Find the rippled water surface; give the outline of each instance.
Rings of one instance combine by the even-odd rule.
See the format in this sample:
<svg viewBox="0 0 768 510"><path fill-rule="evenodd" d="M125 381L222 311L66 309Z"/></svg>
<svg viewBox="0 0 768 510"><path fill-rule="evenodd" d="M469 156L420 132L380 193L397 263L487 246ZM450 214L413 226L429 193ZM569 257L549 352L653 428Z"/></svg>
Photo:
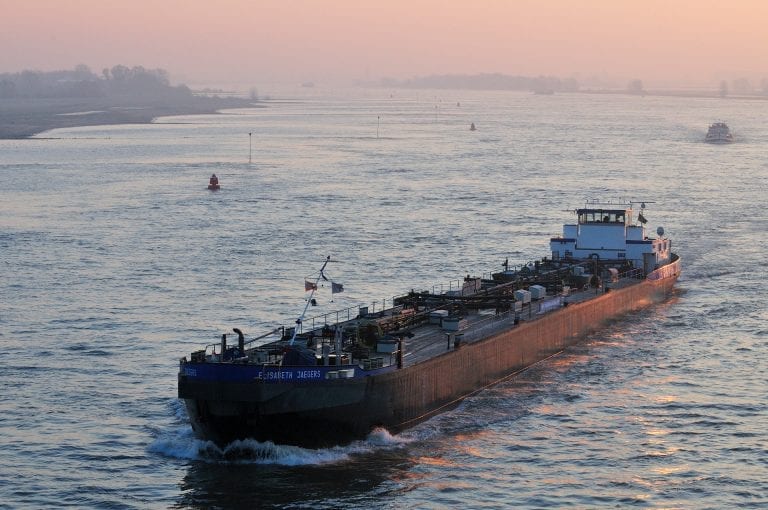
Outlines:
<svg viewBox="0 0 768 510"><path fill-rule="evenodd" d="M0 508L159 508L358 508L527 507L768 508L768 341L765 248L768 157L768 102L599 95L386 91L324 93L219 115L164 118L151 125L78 128L48 132L33 140L0 141L0 341ZM652 229L662 224L683 259L684 274L667 302L616 320L578 346L464 402L460 407L397 436L378 429L367 440L322 451L245 441L222 450L194 438L176 394L177 360L236 326L251 336L293 320L303 305L302 280L332 254L331 276L345 284L343 295L320 291L318 313L388 299L399 293L499 269L504 258L519 264L548 254L548 240L587 198L645 199ZM714 147L702 142L708 123L726 120L738 142ZM211 173L218 174L223 190L213 194L204 188Z"/></svg>

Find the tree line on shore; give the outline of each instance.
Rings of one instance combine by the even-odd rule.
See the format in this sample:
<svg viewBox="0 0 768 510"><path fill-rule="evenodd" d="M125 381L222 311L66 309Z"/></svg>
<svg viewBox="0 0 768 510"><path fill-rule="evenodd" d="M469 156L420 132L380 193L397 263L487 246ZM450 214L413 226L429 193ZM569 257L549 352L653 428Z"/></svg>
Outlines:
<svg viewBox="0 0 768 510"><path fill-rule="evenodd" d="M533 77L504 75L499 73L484 73L473 75L435 75L414 78L402 81L389 78L385 78L380 81L380 86L389 87L412 88L451 89L487 90L520 90L535 91L574 92L579 90L579 82L573 78L562 79L554 76L543 76Z"/></svg>
<svg viewBox="0 0 768 510"><path fill-rule="evenodd" d="M159 98L187 98L193 95L191 91L186 85L171 86L167 71L160 69L146 69L141 66L128 67L121 65L103 69L101 75L94 74L88 66L81 64L70 70L51 71L47 72L27 70L16 73L0 73L0 98L92 98L122 96L133 96Z"/></svg>
<svg viewBox="0 0 768 510"><path fill-rule="evenodd" d="M642 79L631 79L625 89L600 83L594 84L585 89L575 78L560 78L552 76L538 76L534 77L505 75L498 73L484 73L472 75L453 74L449 75L433 75L402 80L383 78L375 85L392 88L437 89L494 90L509 90L543 92L578 92L576 91L626 93L640 95L651 93L645 88ZM686 92L684 89L654 90L662 95L671 94L679 95L744 96L768 96L768 78L764 78L755 86L748 78L737 78L730 83L724 80L720 84L709 91L701 87L694 88Z"/></svg>

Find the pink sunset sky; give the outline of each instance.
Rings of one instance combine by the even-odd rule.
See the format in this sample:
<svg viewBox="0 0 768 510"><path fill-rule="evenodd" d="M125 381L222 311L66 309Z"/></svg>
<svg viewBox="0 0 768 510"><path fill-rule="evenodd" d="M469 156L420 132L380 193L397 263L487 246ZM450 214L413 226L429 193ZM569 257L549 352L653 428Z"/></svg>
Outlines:
<svg viewBox="0 0 768 510"><path fill-rule="evenodd" d="M67 69L86 63L95 73L118 64L168 69L174 83L250 84L311 81L339 84L390 77L400 79L433 74L498 73L529 76L544 75L612 80L621 85L634 78L655 86L708 86L725 79L748 78L756 84L768 77L768 1L764 0L451 0L216 0L0 0L3 27L0 31L0 72Z"/></svg>

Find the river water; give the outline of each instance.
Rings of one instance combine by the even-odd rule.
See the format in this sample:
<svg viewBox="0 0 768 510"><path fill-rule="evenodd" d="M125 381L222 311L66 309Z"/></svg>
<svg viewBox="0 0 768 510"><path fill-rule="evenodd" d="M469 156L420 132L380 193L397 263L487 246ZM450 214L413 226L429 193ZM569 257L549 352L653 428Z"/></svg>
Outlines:
<svg viewBox="0 0 768 510"><path fill-rule="evenodd" d="M0 508L445 508L639 507L644 508L768 508L768 315L764 251L768 217L764 203L768 180L768 101L495 92L307 89L257 108L215 115L164 118L151 125L107 126L55 130L29 140L0 140L0 341ZM316 313L388 300L394 295L500 269L505 257L517 265L548 255L548 241L588 198L645 200L651 231L662 225L683 260L683 274L670 300L614 321L579 345L399 436L379 429L364 441L321 451L246 441L222 450L194 438L176 394L177 360L239 326L250 337L294 320L304 305L303 280L332 255L327 274L345 286L342 295L320 288ZM709 122L728 121L738 142L722 147L702 143ZM223 187L218 193L205 188L214 171Z"/></svg>

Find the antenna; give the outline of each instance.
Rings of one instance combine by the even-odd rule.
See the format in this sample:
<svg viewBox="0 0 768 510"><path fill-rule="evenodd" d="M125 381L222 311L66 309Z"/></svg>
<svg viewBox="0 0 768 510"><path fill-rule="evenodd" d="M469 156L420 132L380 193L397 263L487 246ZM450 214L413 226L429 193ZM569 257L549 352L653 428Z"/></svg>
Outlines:
<svg viewBox="0 0 768 510"><path fill-rule="evenodd" d="M320 270L318 275L315 280L314 284L312 286L310 295L300 316L296 321L296 325L291 339L289 345L293 345L305 315L311 303L314 307L317 301L313 298L317 288L320 279L325 277L323 272L328 263L331 262L331 256L328 255Z"/></svg>

